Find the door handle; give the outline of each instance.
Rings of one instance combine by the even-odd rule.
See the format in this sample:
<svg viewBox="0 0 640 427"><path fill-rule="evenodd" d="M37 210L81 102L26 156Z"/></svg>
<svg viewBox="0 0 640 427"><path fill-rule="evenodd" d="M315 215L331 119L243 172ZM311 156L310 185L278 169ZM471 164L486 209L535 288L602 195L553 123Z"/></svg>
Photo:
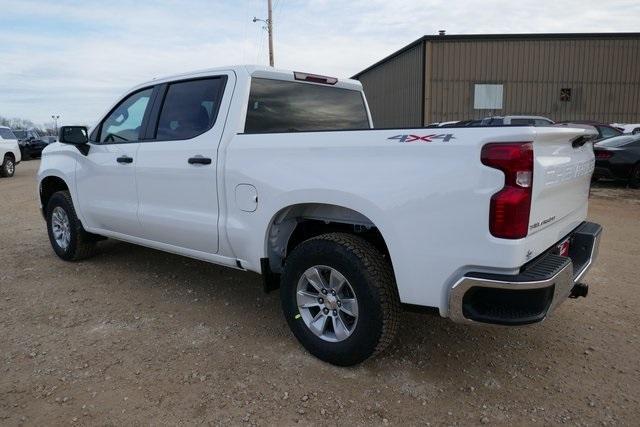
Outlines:
<svg viewBox="0 0 640 427"><path fill-rule="evenodd" d="M133 162L133 158L132 158L128 156L125 155L121 156L116 159L118 163L124 164L128 164Z"/></svg>
<svg viewBox="0 0 640 427"><path fill-rule="evenodd" d="M191 164L195 164L208 165L212 163L212 159L200 156L196 156L188 159L188 163Z"/></svg>

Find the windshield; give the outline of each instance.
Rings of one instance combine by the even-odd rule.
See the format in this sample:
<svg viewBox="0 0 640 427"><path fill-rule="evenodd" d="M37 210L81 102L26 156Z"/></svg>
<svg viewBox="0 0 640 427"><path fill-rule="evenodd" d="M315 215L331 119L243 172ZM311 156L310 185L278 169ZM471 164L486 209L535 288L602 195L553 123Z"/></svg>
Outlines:
<svg viewBox="0 0 640 427"><path fill-rule="evenodd" d="M3 139L17 139L13 132L10 129L6 128L0 128L0 137Z"/></svg>
<svg viewBox="0 0 640 427"><path fill-rule="evenodd" d="M626 136L621 136L609 138L596 143L595 145L601 147L620 147L636 141L640 141L640 135L624 135Z"/></svg>

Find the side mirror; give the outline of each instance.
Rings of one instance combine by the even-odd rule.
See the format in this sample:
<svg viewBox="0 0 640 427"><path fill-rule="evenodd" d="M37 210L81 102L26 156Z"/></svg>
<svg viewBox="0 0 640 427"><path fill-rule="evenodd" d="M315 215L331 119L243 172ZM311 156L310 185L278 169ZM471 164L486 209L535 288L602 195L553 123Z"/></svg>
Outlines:
<svg viewBox="0 0 640 427"><path fill-rule="evenodd" d="M61 126L59 133L59 142L62 143L76 145L83 145L88 143L88 131L86 127L82 126Z"/></svg>

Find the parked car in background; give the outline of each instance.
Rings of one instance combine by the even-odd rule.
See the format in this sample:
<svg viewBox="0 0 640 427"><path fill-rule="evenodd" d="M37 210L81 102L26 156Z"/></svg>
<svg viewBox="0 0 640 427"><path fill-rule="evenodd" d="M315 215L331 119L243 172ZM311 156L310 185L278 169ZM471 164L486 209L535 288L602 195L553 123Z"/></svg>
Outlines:
<svg viewBox="0 0 640 427"><path fill-rule="evenodd" d="M514 126L550 126L554 124L554 121L545 117L539 116L513 115L507 116L493 116L482 119L481 124L483 126L499 126L503 125Z"/></svg>
<svg viewBox="0 0 640 427"><path fill-rule="evenodd" d="M578 120L576 121L565 121L556 123L556 125L560 125L570 127L573 125L588 125L593 127L598 133L598 139L601 140L613 137L622 135L623 133L621 130L613 126L595 121L583 120Z"/></svg>
<svg viewBox="0 0 640 427"><path fill-rule="evenodd" d="M461 122L459 121L445 121L443 122L437 122L429 124L426 128L430 128L449 127L456 127Z"/></svg>
<svg viewBox="0 0 640 427"><path fill-rule="evenodd" d="M623 135L603 140L594 144L594 152L596 161L593 179L604 178L628 181L631 188L640 188L640 134L634 135Z"/></svg>
<svg viewBox="0 0 640 427"><path fill-rule="evenodd" d="M640 134L640 123L630 124L612 123L611 126L616 128L622 131L622 133L627 134Z"/></svg>
<svg viewBox="0 0 640 427"><path fill-rule="evenodd" d="M482 119L475 119L471 120L465 120L457 122L454 126L456 127L477 127L482 126ZM444 127L454 127L449 125L448 125L442 126Z"/></svg>
<svg viewBox="0 0 640 427"><path fill-rule="evenodd" d="M53 143L57 142L57 137L55 136L44 136L40 138L47 144L47 145Z"/></svg>
<svg viewBox="0 0 640 427"><path fill-rule="evenodd" d="M35 129L31 129L29 130L15 130L14 134L18 137L18 141L21 153L23 159L36 158L41 157L42 151L48 144L43 140Z"/></svg>
<svg viewBox="0 0 640 427"><path fill-rule="evenodd" d="M21 160L22 156L19 148L17 136L9 128L4 126L0 126L0 159L2 163L0 165L0 177L10 177L14 175L15 171L15 167Z"/></svg>

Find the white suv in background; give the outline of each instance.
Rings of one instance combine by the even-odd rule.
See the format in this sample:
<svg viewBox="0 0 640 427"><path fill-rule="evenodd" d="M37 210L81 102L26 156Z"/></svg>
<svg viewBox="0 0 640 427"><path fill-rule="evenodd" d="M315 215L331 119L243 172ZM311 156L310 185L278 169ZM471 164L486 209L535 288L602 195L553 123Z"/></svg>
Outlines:
<svg viewBox="0 0 640 427"><path fill-rule="evenodd" d="M482 125L487 126L505 125L518 126L551 126L555 122L548 118L540 116L510 115L509 116L495 116L482 119Z"/></svg>
<svg viewBox="0 0 640 427"><path fill-rule="evenodd" d="M0 126L0 158L2 162L0 166L0 177L10 177L14 175L15 171L15 166L22 160L17 138L13 133L10 128L4 126Z"/></svg>

